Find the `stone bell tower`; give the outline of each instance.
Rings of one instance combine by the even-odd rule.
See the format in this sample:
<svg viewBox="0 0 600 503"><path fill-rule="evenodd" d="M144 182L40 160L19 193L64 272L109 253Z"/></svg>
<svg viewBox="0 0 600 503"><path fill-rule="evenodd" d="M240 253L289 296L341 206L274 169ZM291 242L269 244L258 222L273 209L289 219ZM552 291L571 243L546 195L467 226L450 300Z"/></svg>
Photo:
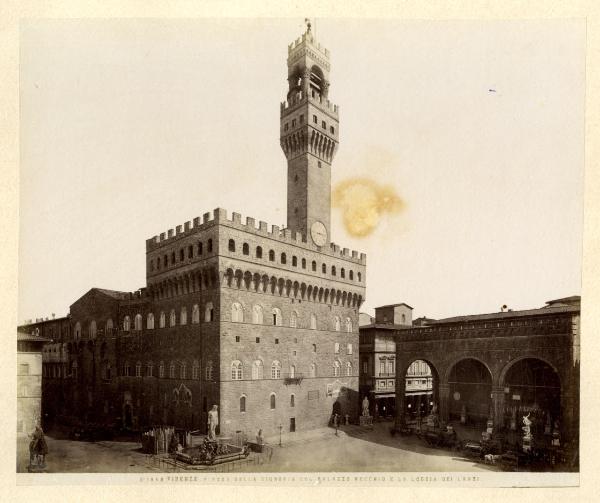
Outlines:
<svg viewBox="0 0 600 503"><path fill-rule="evenodd" d="M288 80L289 88L286 101L281 103L280 120L280 143L286 157L288 166L287 205L287 227L292 231L302 233L308 242L312 241L318 246L323 246L330 242L331 188L331 164L337 148L339 135L338 107L329 101L328 97L330 84L329 77L330 65L329 52L316 41L309 22L306 32L288 47Z"/></svg>

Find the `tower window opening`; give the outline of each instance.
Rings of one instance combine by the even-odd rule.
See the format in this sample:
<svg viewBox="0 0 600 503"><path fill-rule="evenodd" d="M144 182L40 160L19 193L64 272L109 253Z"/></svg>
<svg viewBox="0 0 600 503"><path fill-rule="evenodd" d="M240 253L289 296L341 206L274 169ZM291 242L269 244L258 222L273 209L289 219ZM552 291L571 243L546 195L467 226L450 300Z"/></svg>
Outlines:
<svg viewBox="0 0 600 503"><path fill-rule="evenodd" d="M180 262L184 261L185 255L184 249L180 249Z"/></svg>
<svg viewBox="0 0 600 503"><path fill-rule="evenodd" d="M334 266L332 266L331 271L332 276L336 276L336 267Z"/></svg>
<svg viewBox="0 0 600 503"><path fill-rule="evenodd" d="M212 239L209 239L207 243L207 251L208 253L212 253L213 249L213 243Z"/></svg>
<svg viewBox="0 0 600 503"><path fill-rule="evenodd" d="M316 272L317 268L317 266L316 261L312 261L312 271Z"/></svg>
<svg viewBox="0 0 600 503"><path fill-rule="evenodd" d="M307 259L303 258L301 264L302 264L302 268L305 269L306 269L306 260Z"/></svg>
<svg viewBox="0 0 600 503"><path fill-rule="evenodd" d="M343 268L342 267L340 272L341 278L345 278L345 269Z"/></svg>
<svg viewBox="0 0 600 503"><path fill-rule="evenodd" d="M261 259L262 259L262 247L258 246L257 245L256 252L256 258Z"/></svg>
<svg viewBox="0 0 600 503"><path fill-rule="evenodd" d="M317 116L315 115L313 115L313 123L317 124L318 122Z"/></svg>
<svg viewBox="0 0 600 503"><path fill-rule="evenodd" d="M293 267L297 267L297 258L298 257L294 256L292 258L292 265Z"/></svg>
<svg viewBox="0 0 600 503"><path fill-rule="evenodd" d="M284 127L284 131L288 131L288 123L285 123Z"/></svg>
<svg viewBox="0 0 600 503"><path fill-rule="evenodd" d="M293 129L296 125L296 119L292 119L292 126L291 126Z"/></svg>
<svg viewBox="0 0 600 503"><path fill-rule="evenodd" d="M322 128L326 130L327 129L327 125L325 121L322 121Z"/></svg>
<svg viewBox="0 0 600 503"><path fill-rule="evenodd" d="M164 255L163 260L163 266L166 267L168 266L168 256L166 255Z"/></svg>
<svg viewBox="0 0 600 503"><path fill-rule="evenodd" d="M188 247L188 258L193 258L193 247L194 246L190 245Z"/></svg>
<svg viewBox="0 0 600 503"><path fill-rule="evenodd" d="M318 168L321 168L322 166L321 161L318 161Z"/></svg>
<svg viewBox="0 0 600 503"><path fill-rule="evenodd" d="M323 263L322 266L322 273L325 274L326 274L327 271L326 264Z"/></svg>
<svg viewBox="0 0 600 503"><path fill-rule="evenodd" d="M243 255L249 255L249 247L248 243L244 243L243 246Z"/></svg>
<svg viewBox="0 0 600 503"><path fill-rule="evenodd" d="M281 256L281 264L286 264L287 262L287 258L285 253L282 253Z"/></svg>
<svg viewBox="0 0 600 503"><path fill-rule="evenodd" d="M304 116L302 113L299 118L299 123L302 124L304 123Z"/></svg>
<svg viewBox="0 0 600 503"><path fill-rule="evenodd" d="M199 256L202 255L203 251L203 244L202 242L198 242L197 249L197 253Z"/></svg>
<svg viewBox="0 0 600 503"><path fill-rule="evenodd" d="M228 243L228 250L231 252L235 252L235 241L232 239L230 239Z"/></svg>
<svg viewBox="0 0 600 503"><path fill-rule="evenodd" d="M171 257L171 263L172 265L175 264L176 259L175 256L175 252L172 252Z"/></svg>
<svg viewBox="0 0 600 503"><path fill-rule="evenodd" d="M335 129L332 125L330 128L330 132L331 134L335 134Z"/></svg>
<svg viewBox="0 0 600 503"><path fill-rule="evenodd" d="M269 253L269 261L275 261L275 254L274 250L270 250Z"/></svg>

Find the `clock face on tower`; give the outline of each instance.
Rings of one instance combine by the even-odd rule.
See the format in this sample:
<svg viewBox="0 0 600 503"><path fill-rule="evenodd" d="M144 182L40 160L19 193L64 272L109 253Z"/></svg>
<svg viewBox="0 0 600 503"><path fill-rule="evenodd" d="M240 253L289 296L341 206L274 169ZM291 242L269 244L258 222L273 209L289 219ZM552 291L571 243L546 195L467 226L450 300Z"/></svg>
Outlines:
<svg viewBox="0 0 600 503"><path fill-rule="evenodd" d="M310 231L313 242L318 246L323 246L327 241L327 231L324 224L319 221L315 221L312 225Z"/></svg>

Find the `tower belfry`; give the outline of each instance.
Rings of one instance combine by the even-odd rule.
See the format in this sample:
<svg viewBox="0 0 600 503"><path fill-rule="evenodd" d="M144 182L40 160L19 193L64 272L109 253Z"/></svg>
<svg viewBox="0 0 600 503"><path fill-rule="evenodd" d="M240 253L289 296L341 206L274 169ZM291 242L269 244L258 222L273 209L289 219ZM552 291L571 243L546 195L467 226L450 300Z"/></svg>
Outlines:
<svg viewBox="0 0 600 503"><path fill-rule="evenodd" d="M338 107L329 101L329 76L330 68L329 51L317 42L308 22L306 32L288 47L288 91L286 101L281 103L280 122L280 143L286 157L288 166L287 205L287 226L290 230L302 233L308 241L312 240L318 246L323 246L330 241L331 187L331 164L338 145L339 131Z"/></svg>

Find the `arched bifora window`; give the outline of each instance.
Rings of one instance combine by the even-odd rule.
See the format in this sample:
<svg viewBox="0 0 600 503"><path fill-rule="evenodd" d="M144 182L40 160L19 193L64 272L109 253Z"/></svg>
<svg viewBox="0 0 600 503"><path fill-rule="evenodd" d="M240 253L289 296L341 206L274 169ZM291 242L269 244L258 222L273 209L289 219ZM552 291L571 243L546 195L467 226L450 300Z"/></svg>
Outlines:
<svg viewBox="0 0 600 503"><path fill-rule="evenodd" d="M273 410L276 408L276 397L275 393L271 393L270 398L270 409Z"/></svg>
<svg viewBox="0 0 600 503"><path fill-rule="evenodd" d="M164 312L161 312L159 318L159 328L164 328L166 325L166 316Z"/></svg>
<svg viewBox="0 0 600 503"><path fill-rule="evenodd" d="M134 327L136 331L138 331L142 330L142 315L138 313L135 317L134 320Z"/></svg>
<svg viewBox="0 0 600 503"><path fill-rule="evenodd" d="M282 317L280 309L276 308L273 308L272 313L272 324L276 326L281 326L282 322Z"/></svg>
<svg viewBox="0 0 600 503"><path fill-rule="evenodd" d="M242 380L243 376L243 370L242 363L238 360L232 362L231 367L231 376L232 380Z"/></svg>
<svg viewBox="0 0 600 503"><path fill-rule="evenodd" d="M147 318L147 329L150 330L154 329L154 314L152 313L148 313Z"/></svg>
<svg viewBox="0 0 600 503"><path fill-rule="evenodd" d="M129 331L131 323L130 318L129 316L125 316L123 320L123 330L125 331Z"/></svg>
<svg viewBox="0 0 600 503"><path fill-rule="evenodd" d="M234 322L243 322L244 320L244 316L243 309L241 304L237 302L234 302L231 307L231 321Z"/></svg>
<svg viewBox="0 0 600 503"><path fill-rule="evenodd" d="M259 305L254 305L252 309L252 323L257 324L263 324L263 310L261 306Z"/></svg>
<svg viewBox="0 0 600 503"><path fill-rule="evenodd" d="M175 374L176 366L174 362L171 362L169 368L169 378L173 379L175 378Z"/></svg>
<svg viewBox="0 0 600 503"><path fill-rule="evenodd" d="M281 365L279 361L275 360L272 364L271 369L271 379L280 379L281 377Z"/></svg>
<svg viewBox="0 0 600 503"><path fill-rule="evenodd" d="M287 258L285 253L281 253L281 257L280 258L281 264L286 264L287 262Z"/></svg>
<svg viewBox="0 0 600 503"><path fill-rule="evenodd" d="M317 268L317 264L316 261L312 261L311 267L312 269L312 271L316 272Z"/></svg>
<svg viewBox="0 0 600 503"><path fill-rule="evenodd" d="M239 405L240 411L241 413L245 413L246 411L246 396L244 395L242 395L239 400Z"/></svg>
<svg viewBox="0 0 600 503"><path fill-rule="evenodd" d="M252 372L252 379L255 380L259 379L263 379L263 365L262 361L258 360L253 361Z"/></svg>
<svg viewBox="0 0 600 503"><path fill-rule="evenodd" d="M314 330L318 329L317 328L317 318L315 314L313 313L311 313L310 320L310 328Z"/></svg>
<svg viewBox="0 0 600 503"><path fill-rule="evenodd" d="M346 365L346 376L352 376L352 364L351 362L347 362Z"/></svg>
<svg viewBox="0 0 600 503"><path fill-rule="evenodd" d="M176 324L176 314L174 309L173 308L170 312L169 326L173 328Z"/></svg>
<svg viewBox="0 0 600 503"><path fill-rule="evenodd" d="M275 254L274 250L270 250L269 253L269 261L275 261Z"/></svg>
<svg viewBox="0 0 600 503"><path fill-rule="evenodd" d="M192 323L195 324L199 323L200 321L200 310L198 304L194 304L192 310Z"/></svg>
<svg viewBox="0 0 600 503"><path fill-rule="evenodd" d="M335 331L340 331L341 327L340 317L336 316L334 318L334 327Z"/></svg>
<svg viewBox="0 0 600 503"><path fill-rule="evenodd" d="M186 306L182 306L180 312L180 324L182 325L186 325L187 323L187 308Z"/></svg>
<svg viewBox="0 0 600 503"><path fill-rule="evenodd" d="M291 311L293 312L290 315L290 327L292 328L296 328L297 326L297 321L298 315L295 311Z"/></svg>
<svg viewBox="0 0 600 503"><path fill-rule="evenodd" d="M210 322L214 321L214 310L212 302L208 302L206 305L205 310L205 322Z"/></svg>
<svg viewBox="0 0 600 503"><path fill-rule="evenodd" d="M334 361L333 366L333 375L334 377L338 377L340 376L340 372L341 366L339 361Z"/></svg>
<svg viewBox="0 0 600 503"><path fill-rule="evenodd" d="M348 333L352 333L353 328L352 327L352 322L350 318L346 318L346 322L345 324L346 328L346 332Z"/></svg>
<svg viewBox="0 0 600 503"><path fill-rule="evenodd" d="M244 243L243 246L243 255L249 255L249 247L248 243Z"/></svg>
<svg viewBox="0 0 600 503"><path fill-rule="evenodd" d="M90 322L89 329L89 338L91 339L95 339L97 334L97 328L95 320L93 320Z"/></svg>
<svg viewBox="0 0 600 503"><path fill-rule="evenodd" d="M106 334L108 334L112 333L113 329L113 321L110 317L106 322L105 328L106 330Z"/></svg>

